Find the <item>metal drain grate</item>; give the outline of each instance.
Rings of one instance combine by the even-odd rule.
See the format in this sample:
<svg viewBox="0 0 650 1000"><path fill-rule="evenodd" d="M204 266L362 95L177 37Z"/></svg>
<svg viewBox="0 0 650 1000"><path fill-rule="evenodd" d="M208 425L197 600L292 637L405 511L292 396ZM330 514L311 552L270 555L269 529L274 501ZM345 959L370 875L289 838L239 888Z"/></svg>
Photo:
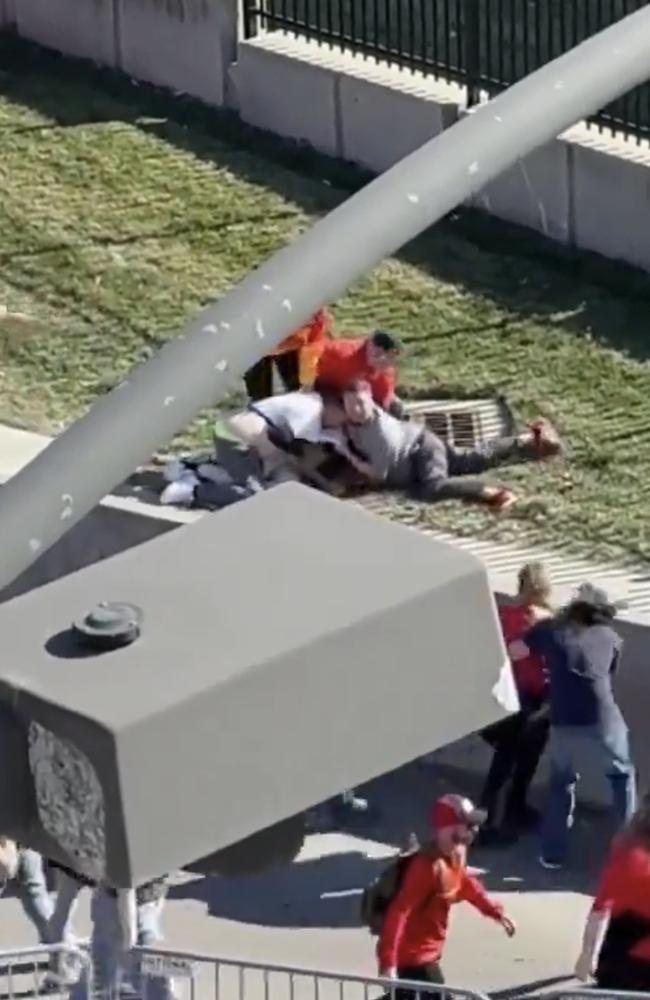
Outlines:
<svg viewBox="0 0 650 1000"><path fill-rule="evenodd" d="M429 399L406 403L406 410L412 418L421 420L435 433L449 444L459 448L473 448L493 439L513 433L515 426L514 416L504 399L452 400Z"/></svg>

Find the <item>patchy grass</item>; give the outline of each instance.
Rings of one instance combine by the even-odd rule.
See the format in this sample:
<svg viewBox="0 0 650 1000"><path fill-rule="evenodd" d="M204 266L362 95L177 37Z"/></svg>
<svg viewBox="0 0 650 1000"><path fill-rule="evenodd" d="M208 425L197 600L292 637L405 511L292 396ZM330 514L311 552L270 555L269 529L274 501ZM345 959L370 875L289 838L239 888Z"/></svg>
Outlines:
<svg viewBox="0 0 650 1000"><path fill-rule="evenodd" d="M0 304L33 317L36 325L0 323L0 419L34 429L55 433L116 382L131 365L149 354L200 306L223 291L365 180L354 171L249 130L233 119L16 43L3 41L0 82ZM522 419L541 412L556 420L572 446L568 463L508 470L507 477L527 498L512 516L501 519L451 504L418 509L417 517L442 528L500 538L531 537L604 558L650 558L650 390L649 339L650 279L606 262L563 252L521 232L474 215L455 215L354 286L334 308L340 331L363 331L380 324L397 330L408 346L401 379L403 394L503 392ZM216 413L204 413L175 443L178 448L205 442ZM237 392L224 405L236 405Z"/></svg>

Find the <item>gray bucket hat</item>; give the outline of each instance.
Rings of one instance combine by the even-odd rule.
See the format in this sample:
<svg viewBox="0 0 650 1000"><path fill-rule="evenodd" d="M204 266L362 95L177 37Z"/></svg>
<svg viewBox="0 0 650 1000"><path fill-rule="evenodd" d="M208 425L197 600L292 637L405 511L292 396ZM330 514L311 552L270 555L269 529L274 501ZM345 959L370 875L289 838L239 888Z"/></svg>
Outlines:
<svg viewBox="0 0 650 1000"><path fill-rule="evenodd" d="M73 623L73 632L84 645L101 649L112 649L127 645L139 637L143 617L141 609L134 605L123 602L102 602L95 607L80 621Z"/></svg>

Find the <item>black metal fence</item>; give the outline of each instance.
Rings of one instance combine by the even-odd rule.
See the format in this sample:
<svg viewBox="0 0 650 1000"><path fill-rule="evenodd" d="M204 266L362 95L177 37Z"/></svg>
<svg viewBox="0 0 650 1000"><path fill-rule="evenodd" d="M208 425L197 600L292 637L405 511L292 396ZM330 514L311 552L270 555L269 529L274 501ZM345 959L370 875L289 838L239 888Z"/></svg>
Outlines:
<svg viewBox="0 0 650 1000"><path fill-rule="evenodd" d="M336 49L354 52L375 60L457 82L467 88L469 105L476 104L484 93L494 95L593 34L647 4L650 0L244 0L245 30L248 38L262 31L280 31L307 38ZM592 120L594 125L641 139L650 137L650 81L596 114Z"/></svg>

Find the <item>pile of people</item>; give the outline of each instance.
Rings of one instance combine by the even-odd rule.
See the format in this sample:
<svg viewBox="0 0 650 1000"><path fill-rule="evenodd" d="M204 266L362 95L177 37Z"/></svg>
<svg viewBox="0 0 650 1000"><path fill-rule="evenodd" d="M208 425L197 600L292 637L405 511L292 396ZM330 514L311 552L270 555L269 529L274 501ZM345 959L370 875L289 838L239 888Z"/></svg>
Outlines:
<svg viewBox="0 0 650 1000"><path fill-rule="evenodd" d="M396 369L402 348L394 335L380 329L367 338L332 338L330 314L321 309L305 328L284 341L273 356L263 358L245 377L250 399L247 409L226 421L226 429L237 448L218 441L216 454L191 457L169 465L165 474L168 483L161 496L162 503L217 509L283 482L301 481L338 497L366 489L388 488L407 491L425 501L452 500L481 503L499 512L507 509L517 501L513 492L502 485L490 485L477 478L487 471L506 464L553 458L562 452L562 442L553 427L545 420L535 421L520 435L493 440L475 449L457 449L423 424L407 418L404 405L396 393ZM273 396L273 372L276 365L288 391Z"/></svg>

